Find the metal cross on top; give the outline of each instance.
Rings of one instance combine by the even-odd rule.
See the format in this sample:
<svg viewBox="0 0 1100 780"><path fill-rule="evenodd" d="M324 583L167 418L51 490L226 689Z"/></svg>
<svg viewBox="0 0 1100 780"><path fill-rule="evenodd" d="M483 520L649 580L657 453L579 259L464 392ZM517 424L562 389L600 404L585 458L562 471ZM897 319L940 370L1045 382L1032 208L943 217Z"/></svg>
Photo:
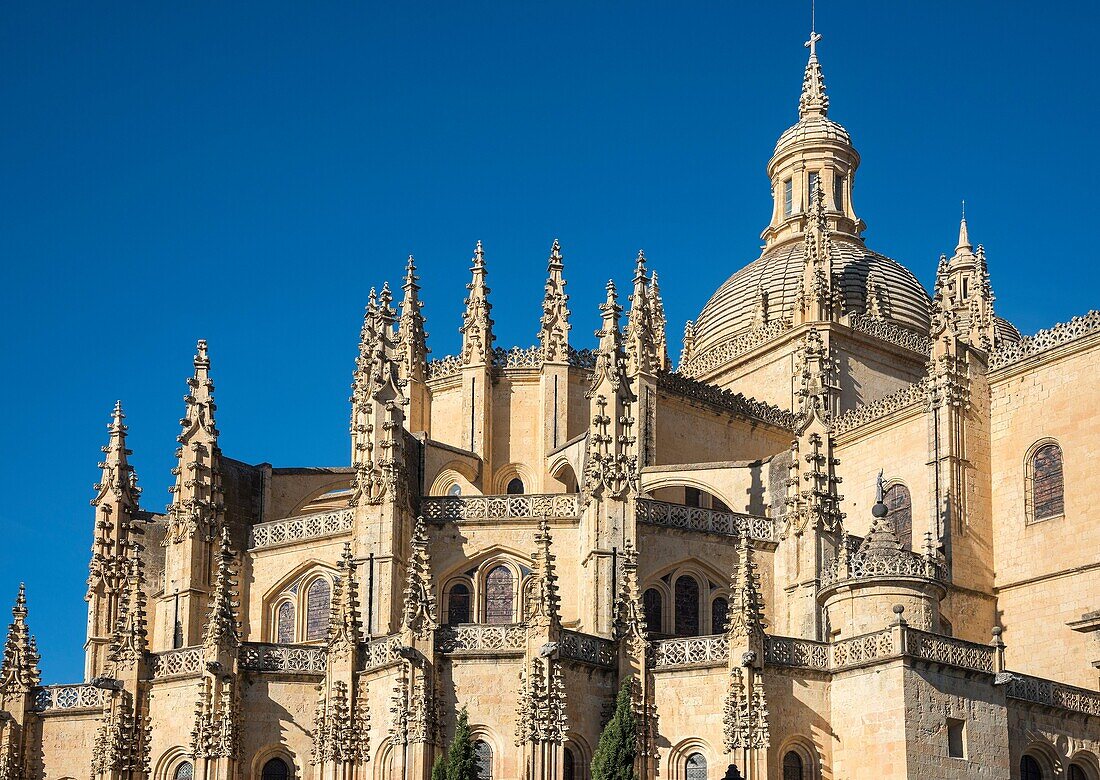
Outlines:
<svg viewBox="0 0 1100 780"><path fill-rule="evenodd" d="M822 36L814 31L812 30L809 38L810 39L803 44L810 49L810 57L816 57L816 43L822 39Z"/></svg>

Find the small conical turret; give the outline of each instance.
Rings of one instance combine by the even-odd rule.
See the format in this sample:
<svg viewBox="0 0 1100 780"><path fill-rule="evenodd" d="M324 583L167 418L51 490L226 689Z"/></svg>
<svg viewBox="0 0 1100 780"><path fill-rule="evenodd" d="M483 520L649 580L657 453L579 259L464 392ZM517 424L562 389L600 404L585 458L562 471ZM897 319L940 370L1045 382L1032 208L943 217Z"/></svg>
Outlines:
<svg viewBox="0 0 1100 780"><path fill-rule="evenodd" d="M472 280L467 286L469 293L464 303L466 307L460 332L462 333L462 360L464 365L479 365L491 363L494 338L492 330L493 322L490 316L491 308L488 298L490 290L486 283L487 272L482 244L479 239L476 246L471 268Z"/></svg>
<svg viewBox="0 0 1100 780"><path fill-rule="evenodd" d="M662 298L660 292L657 271L652 271L648 294L648 299L653 335L653 352L656 369L665 370L670 369L670 362L667 339L667 321Z"/></svg>
<svg viewBox="0 0 1100 780"><path fill-rule="evenodd" d="M968 229L965 214L965 202L963 202L963 212L960 223L959 238L955 253L958 253L962 250L971 250L972 248L968 235Z"/></svg>
<svg viewBox="0 0 1100 780"><path fill-rule="evenodd" d="M653 356L654 344L654 334L646 271L646 258L643 250L639 250L636 260L633 281L633 292L629 297L630 305L624 337L629 374L634 375L640 373L650 373L655 369Z"/></svg>
<svg viewBox="0 0 1100 780"><path fill-rule="evenodd" d="M221 651L232 652L240 642L238 611L240 605L238 599L236 557L232 548L227 528L222 528L217 556L215 577L210 599L209 612L203 639L203 644L209 654L216 655Z"/></svg>
<svg viewBox="0 0 1100 780"><path fill-rule="evenodd" d="M173 471L176 483L170 489L174 500L168 508L168 527L164 543L180 542L184 539L198 535L205 538L214 535L219 526L224 508L221 483L219 436L215 421L214 385L209 375L210 361L205 340L198 340L194 363L194 375L188 380L189 392L185 399L185 415L180 421L182 430L177 439L181 446L176 451L178 465Z"/></svg>
<svg viewBox="0 0 1100 780"><path fill-rule="evenodd" d="M543 360L550 362L565 362L568 358L568 333L570 329L568 302L569 296L564 292L566 283L563 277L563 264L559 241L555 239L552 245L547 267L548 277L546 282L538 340L543 352Z"/></svg>
<svg viewBox="0 0 1100 780"><path fill-rule="evenodd" d="M28 614L25 585L21 582L12 611L13 619L9 626L4 646L2 662L0 662L0 699L28 693L40 683L39 658L35 641L31 635L26 621Z"/></svg>

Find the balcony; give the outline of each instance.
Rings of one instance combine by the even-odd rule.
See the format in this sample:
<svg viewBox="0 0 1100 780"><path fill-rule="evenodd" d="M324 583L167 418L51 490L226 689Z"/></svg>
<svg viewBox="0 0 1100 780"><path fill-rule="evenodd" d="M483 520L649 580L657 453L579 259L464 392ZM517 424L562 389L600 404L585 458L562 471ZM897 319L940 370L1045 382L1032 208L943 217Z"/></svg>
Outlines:
<svg viewBox="0 0 1100 780"><path fill-rule="evenodd" d="M733 537L739 537L746 534L753 540L775 541L775 525L771 518L698 507L694 507L646 498L639 498L635 500L637 522Z"/></svg>
<svg viewBox="0 0 1100 780"><path fill-rule="evenodd" d="M250 531L249 546L252 550L276 547L350 532L353 524L353 513L351 509L339 509L256 524Z"/></svg>
<svg viewBox="0 0 1100 780"><path fill-rule="evenodd" d="M581 514L580 494L569 493L565 494L523 494L507 495L422 497L421 502L421 513L426 520L436 522L496 522L509 520L538 519L562 519L577 520Z"/></svg>

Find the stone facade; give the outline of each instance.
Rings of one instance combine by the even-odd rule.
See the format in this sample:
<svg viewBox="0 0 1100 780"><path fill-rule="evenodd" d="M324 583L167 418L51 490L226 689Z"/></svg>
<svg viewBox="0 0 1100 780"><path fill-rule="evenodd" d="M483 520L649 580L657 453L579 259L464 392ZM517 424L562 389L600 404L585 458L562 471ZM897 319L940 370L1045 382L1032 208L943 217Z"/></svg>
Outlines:
<svg viewBox="0 0 1100 780"><path fill-rule="evenodd" d="M941 259L932 297L899 264L866 248L852 199L859 157L846 130L832 120L814 34L796 124L782 136L768 167L775 200L762 257L730 278L687 329L680 369L672 371L657 276L640 252L626 296L608 284L596 345L573 345L562 247L551 247L537 346L504 350L495 341L487 250L475 247L458 355L429 361L418 279L410 257L397 304L388 285L369 295L352 384L349 465L283 469L234 461L219 449L210 355L200 341L186 398L172 501L164 514L146 509L128 460L123 409L114 409L96 491L84 683L42 687L25 594L19 592L0 667L0 780L238 780L425 780L465 707L486 778L583 779L621 681L633 678L641 779L1100 778L1100 526L1091 513L1100 443L1100 315L1093 313L1025 340L994 312L987 260L963 222L954 254Z"/></svg>

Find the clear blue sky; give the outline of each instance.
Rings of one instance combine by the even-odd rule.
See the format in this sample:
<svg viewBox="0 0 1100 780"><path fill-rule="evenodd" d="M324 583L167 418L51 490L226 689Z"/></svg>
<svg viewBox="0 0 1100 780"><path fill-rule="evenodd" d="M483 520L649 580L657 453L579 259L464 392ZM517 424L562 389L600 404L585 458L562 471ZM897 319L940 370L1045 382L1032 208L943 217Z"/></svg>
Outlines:
<svg viewBox="0 0 1100 780"><path fill-rule="evenodd" d="M341 465L348 461L347 396L362 308L370 285L398 281L406 254L418 256L434 356L454 352L472 245L485 241L499 343L529 345L536 333L548 247L561 238L572 300L575 345L591 343L603 284L610 275L625 284L640 246L660 273L677 354L682 327L726 277L756 256L770 207L764 167L777 135L795 120L809 18L808 3L151 3L5 3L0 11L0 238L4 355L0 538L0 601L4 610L25 579L47 682L74 681L81 676L86 610L83 598L92 531L91 489L112 402L124 400L145 508L163 510L194 341L210 340L223 450L233 458L284 465ZM1028 333L1098 306L1095 239L1099 86L1095 78L1096 4L1073 3L1071 16L1050 3L820 1L820 50L834 117L850 130L863 159L854 194L870 246L903 261L930 287L938 254L954 247L960 200L966 198L972 239L986 244L999 311Z"/></svg>

